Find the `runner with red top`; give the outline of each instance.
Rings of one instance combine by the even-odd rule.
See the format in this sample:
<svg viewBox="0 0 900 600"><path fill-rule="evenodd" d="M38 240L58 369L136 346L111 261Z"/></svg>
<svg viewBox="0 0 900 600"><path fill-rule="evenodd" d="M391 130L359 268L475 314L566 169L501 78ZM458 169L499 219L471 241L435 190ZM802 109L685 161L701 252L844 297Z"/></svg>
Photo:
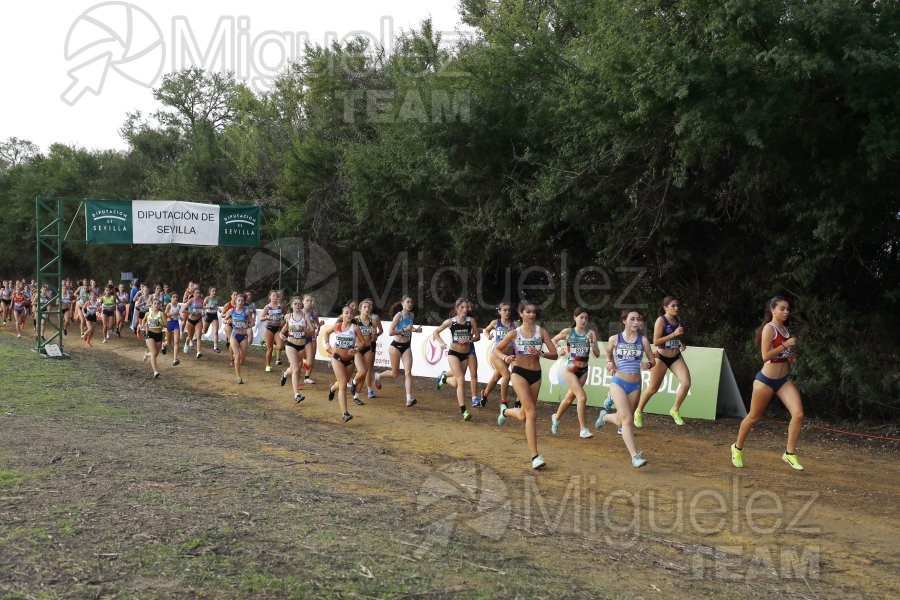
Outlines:
<svg viewBox="0 0 900 600"><path fill-rule="evenodd" d="M750 408L740 426L736 442L731 447L732 463L735 468L743 468L743 447L747 437L755 424L761 420L773 396L777 395L790 413L787 444L782 460L796 470L805 470L796 457L796 451L804 418L802 400L794 383L790 381L789 366L796 361L797 338L792 336L785 325L790 313L790 305L786 297L776 296L767 301L763 323L755 332L755 341L761 352L761 356L764 363L753 384Z"/></svg>

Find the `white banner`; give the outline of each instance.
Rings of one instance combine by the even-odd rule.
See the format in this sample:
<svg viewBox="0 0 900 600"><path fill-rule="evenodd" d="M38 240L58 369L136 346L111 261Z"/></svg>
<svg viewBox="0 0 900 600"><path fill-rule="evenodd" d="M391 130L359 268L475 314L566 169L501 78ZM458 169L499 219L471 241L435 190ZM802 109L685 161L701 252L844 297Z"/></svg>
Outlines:
<svg viewBox="0 0 900 600"><path fill-rule="evenodd" d="M210 246L217 246L219 242L219 206L215 205L176 201L152 201L132 200L133 244L176 244Z"/></svg>

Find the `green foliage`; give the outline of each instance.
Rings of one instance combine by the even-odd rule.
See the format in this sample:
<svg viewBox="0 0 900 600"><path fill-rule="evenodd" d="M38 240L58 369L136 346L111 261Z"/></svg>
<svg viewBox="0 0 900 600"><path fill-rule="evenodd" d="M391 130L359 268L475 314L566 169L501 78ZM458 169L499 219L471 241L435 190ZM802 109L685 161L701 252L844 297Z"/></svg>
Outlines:
<svg viewBox="0 0 900 600"><path fill-rule="evenodd" d="M54 145L45 157L9 140L20 159L2 158L0 189L5 205L0 221L7 238L0 257L15 273L29 272L34 196L178 198L213 202L254 203L267 207L269 236L309 238L326 248L342 273L352 273L354 251L361 254L375 281L387 281L401 251L410 253L413 286L429 284L433 270L445 265L481 272L484 299L518 294L503 284L537 263L556 271L554 285L570 285L580 268L601 266L611 278L610 301L591 312L597 324L615 320L616 302L654 307L665 294L683 297L693 343L726 347L746 390L758 365L758 350L748 343L766 298L778 292L793 299L796 332L804 341L796 377L814 412L835 417L897 418L898 360L900 171L900 54L897 43L900 13L895 2L770 0L462 0L461 18L476 31L474 38L449 49L429 21L397 38L391 56L362 38L328 47L308 47L305 56L278 75L268 93L256 94L229 75L213 75L194 69L167 75L154 94L162 106L149 123L136 113L121 128L130 150L110 154ZM71 266L92 271L125 263L151 277L180 281L186 271L206 280L214 272L219 288L236 287L249 257L246 251L80 248L71 252ZM437 283L437 292L458 295L462 282L452 276ZM550 305L548 318L564 318L572 306ZM629 268L646 272L633 288ZM870 356L886 358L873 374ZM345 276L343 294L354 292Z"/></svg>

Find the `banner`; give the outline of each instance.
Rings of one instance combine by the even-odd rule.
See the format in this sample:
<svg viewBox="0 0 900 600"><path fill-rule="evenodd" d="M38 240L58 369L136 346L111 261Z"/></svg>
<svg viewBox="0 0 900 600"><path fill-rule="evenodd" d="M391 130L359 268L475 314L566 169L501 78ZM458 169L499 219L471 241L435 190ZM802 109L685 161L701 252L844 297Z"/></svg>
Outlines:
<svg viewBox="0 0 900 600"><path fill-rule="evenodd" d="M180 245L256 247L260 245L260 208L256 206L217 205L175 201L119 201L89 200L85 203L86 237L88 242L100 244L176 244Z"/></svg>

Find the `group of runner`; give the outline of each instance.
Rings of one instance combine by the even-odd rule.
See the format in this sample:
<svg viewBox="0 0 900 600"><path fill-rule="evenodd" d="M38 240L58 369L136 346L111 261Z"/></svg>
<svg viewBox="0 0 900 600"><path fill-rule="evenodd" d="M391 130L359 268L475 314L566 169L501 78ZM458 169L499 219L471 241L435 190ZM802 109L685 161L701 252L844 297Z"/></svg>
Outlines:
<svg viewBox="0 0 900 600"><path fill-rule="evenodd" d="M285 354L288 364L281 372L282 387L290 380L293 400L301 403L303 384L311 384L317 338L321 338L336 380L329 388L329 401L337 397L343 423L352 419L348 404L364 405L358 394L364 385L372 399L384 380L399 377L403 365L407 408L417 403L412 393L412 335L423 331L415 322L412 297L405 296L389 310L394 315L386 330L392 340L388 349L391 370L375 373L374 368L377 340L385 328L371 299L347 302L338 318L328 325L318 316L313 295L293 296L286 306L281 292L271 291L258 316L251 292L233 291L228 302L221 305L214 286L202 291L198 283L190 282L181 296L162 283L153 287L108 283L102 290L93 279L80 281L76 287L66 279L58 299L63 315L63 334L76 322L86 345L91 346L95 331L101 326L103 343L128 328L145 343L144 360L149 360L154 379L160 377L159 357L171 349L173 366L180 364L179 351L201 358L204 337L211 338L213 352L220 352L220 340L226 345L238 385L244 383L242 370L256 326L264 327L265 371L271 372ZM486 407L493 389L500 387L498 426L511 417L523 422L532 469L547 465L537 446L537 400L541 384L540 359L566 358L563 376L569 390L551 418L550 434L558 435L562 417L575 401L581 438L594 437L587 423L585 384L590 356L607 355L605 369L612 377L608 397L594 425L597 430L608 424L617 426L635 468L648 463L634 441L634 428L643 428L643 410L659 388L668 370L680 381L669 414L677 425L685 425L679 411L691 387L690 371L682 356L684 327L680 319L680 300L667 296L654 323L651 339L644 335L645 323L641 311L627 309L620 314L622 329L601 345L585 308L575 308L572 324L553 335L537 323L537 308L529 302L519 303L517 321L508 302L498 305L496 317L483 330L476 321L473 302L460 297L448 317L432 334L432 341L447 351L448 369L437 378L437 388L455 387L457 404L464 421L472 418L465 396L465 374L470 373L471 407ZM789 379L789 365L795 361L797 341L784 326L791 311L787 299L775 296L766 304L764 322L755 332L764 364L754 383L750 409L731 448L733 467L743 468L743 443L776 394L791 413L784 461L797 470L804 470L795 453L804 416L799 391ZM13 321L20 338L29 313L36 331L35 296L53 303L53 295L47 288L38 291L34 282L4 281L0 291L0 307L3 325ZM495 343L489 359L494 371L483 390L478 393L476 343L484 335ZM641 394L641 370L650 371L649 383ZM509 405L509 387L515 391L515 405ZM449 344L441 335L448 330Z"/></svg>

